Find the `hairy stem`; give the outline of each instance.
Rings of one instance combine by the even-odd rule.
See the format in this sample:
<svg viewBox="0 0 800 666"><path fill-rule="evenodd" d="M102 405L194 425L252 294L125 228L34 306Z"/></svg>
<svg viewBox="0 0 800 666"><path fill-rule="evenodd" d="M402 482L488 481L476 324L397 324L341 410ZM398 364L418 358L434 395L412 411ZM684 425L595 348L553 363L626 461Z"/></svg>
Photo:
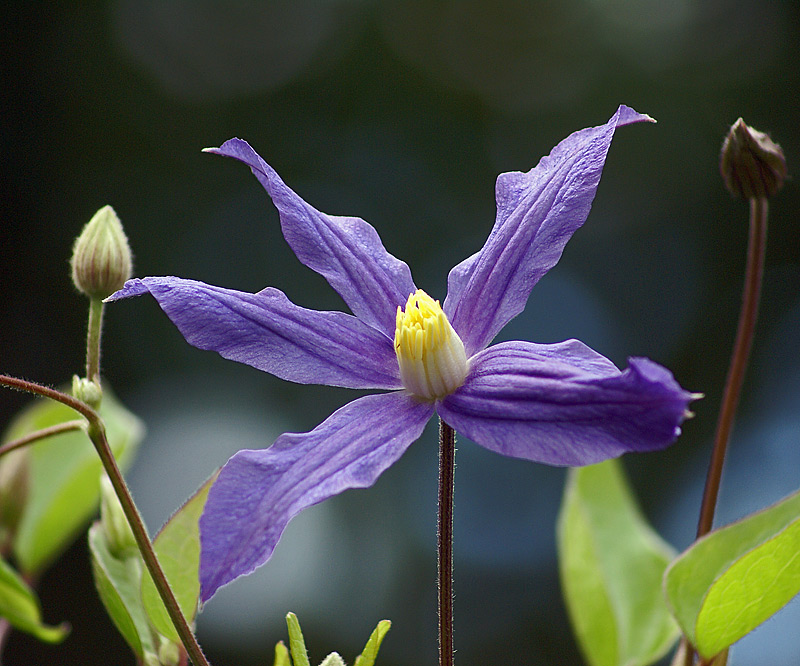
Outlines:
<svg viewBox="0 0 800 666"><path fill-rule="evenodd" d="M203 653L186 619L181 610L159 563L142 519L124 480L108 443L103 422L98 413L87 404L69 395L45 386L10 376L0 375L0 385L20 390L51 399L66 405L84 416L88 422L87 433L95 447L124 511L144 561L170 617L192 661L195 666L210 666Z"/></svg>
<svg viewBox="0 0 800 666"><path fill-rule="evenodd" d="M449 425L440 419L439 478L438 511L438 578L439 596L438 600L439 618L439 666L453 666L454 660L453 633L453 512L455 457L455 432Z"/></svg>
<svg viewBox="0 0 800 666"><path fill-rule="evenodd" d="M701 507L697 531L698 539L712 530L726 452L741 394L742 386L750 355L758 313L765 255L767 232L768 204L765 197L750 198L749 241L742 302L737 331L720 409ZM690 648L688 640L684 637L681 642L686 646L685 666L691 666L694 662L695 651ZM723 666L727 661L727 653L714 662L714 666ZM711 663L701 660L701 664Z"/></svg>
<svg viewBox="0 0 800 666"><path fill-rule="evenodd" d="M742 304L737 332L720 410L702 503L697 532L698 538L708 533L712 527L726 451L740 397L743 382L750 355L759 306L766 243L768 206L766 198L751 198L750 203L750 225L747 262Z"/></svg>
<svg viewBox="0 0 800 666"><path fill-rule="evenodd" d="M104 304L101 299L91 297L90 302L87 335L86 373L86 378L99 384L100 378L100 357L102 326Z"/></svg>
<svg viewBox="0 0 800 666"><path fill-rule="evenodd" d="M0 446L0 457L7 453L51 436L75 430L85 429L86 423L80 420L74 420L53 425L36 431L14 440L8 442Z"/></svg>

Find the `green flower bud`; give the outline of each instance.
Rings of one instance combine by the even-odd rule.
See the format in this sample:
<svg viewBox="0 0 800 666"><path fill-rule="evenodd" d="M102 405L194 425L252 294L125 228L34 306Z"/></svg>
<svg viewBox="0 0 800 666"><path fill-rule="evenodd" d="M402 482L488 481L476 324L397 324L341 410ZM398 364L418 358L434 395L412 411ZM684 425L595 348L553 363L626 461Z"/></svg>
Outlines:
<svg viewBox="0 0 800 666"><path fill-rule="evenodd" d="M102 387L96 382L86 378L81 378L73 374L72 389L72 395L76 398L84 402L95 409L99 408L102 398Z"/></svg>
<svg viewBox="0 0 800 666"><path fill-rule="evenodd" d="M100 478L101 486L101 520L102 530L110 553L118 559L123 559L137 550L137 544L109 478L104 474Z"/></svg>
<svg viewBox="0 0 800 666"><path fill-rule="evenodd" d="M320 666L346 666L344 661L340 655L335 652L331 652L320 664Z"/></svg>
<svg viewBox="0 0 800 666"><path fill-rule="evenodd" d="M161 636L161 640L158 649L158 662L160 666L178 666L181 660L181 656L180 647L175 643Z"/></svg>
<svg viewBox="0 0 800 666"><path fill-rule="evenodd" d="M145 651L143 657L143 662L144 666L162 666L162 662L157 655L149 651Z"/></svg>
<svg viewBox="0 0 800 666"><path fill-rule="evenodd" d="M82 292L91 298L103 299L120 289L132 273L132 258L127 239L119 219L111 206L104 206L92 217L76 240L71 261L72 277L75 286Z"/></svg>
<svg viewBox="0 0 800 666"><path fill-rule="evenodd" d="M739 118L733 125L723 143L720 159L720 171L727 187L734 195L747 199L755 197L768 197L773 195L782 187L787 174L787 168L784 154L780 146L772 141L769 136L748 126Z"/></svg>

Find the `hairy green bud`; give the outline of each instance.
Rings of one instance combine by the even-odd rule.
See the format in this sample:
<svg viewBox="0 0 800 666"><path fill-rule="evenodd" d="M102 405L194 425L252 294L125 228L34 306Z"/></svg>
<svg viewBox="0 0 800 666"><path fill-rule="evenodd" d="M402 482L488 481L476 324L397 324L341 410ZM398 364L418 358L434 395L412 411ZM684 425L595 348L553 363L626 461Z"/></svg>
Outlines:
<svg viewBox="0 0 800 666"><path fill-rule="evenodd" d="M720 159L720 170L727 188L735 195L746 199L772 196L782 187L787 174L787 167L783 150L766 134L746 125L740 117L733 125L723 143Z"/></svg>
<svg viewBox="0 0 800 666"><path fill-rule="evenodd" d="M103 299L120 289L132 273L132 257L128 242L119 219L111 206L103 206L92 218L75 241L71 263L73 282L80 291L91 298Z"/></svg>
<svg viewBox="0 0 800 666"><path fill-rule="evenodd" d="M178 666L181 662L180 648L177 644L163 637L159 637L161 638L158 650L158 663L162 666Z"/></svg>
<svg viewBox="0 0 800 666"><path fill-rule="evenodd" d="M73 374L72 389L72 395L76 398L86 403L94 409L98 408L102 399L102 389L99 383L89 379L79 377Z"/></svg>
<svg viewBox="0 0 800 666"><path fill-rule="evenodd" d="M105 537L109 552L118 559L122 559L129 554L136 551L137 547L135 539L109 478L104 474L100 478L101 484L101 520L102 530Z"/></svg>

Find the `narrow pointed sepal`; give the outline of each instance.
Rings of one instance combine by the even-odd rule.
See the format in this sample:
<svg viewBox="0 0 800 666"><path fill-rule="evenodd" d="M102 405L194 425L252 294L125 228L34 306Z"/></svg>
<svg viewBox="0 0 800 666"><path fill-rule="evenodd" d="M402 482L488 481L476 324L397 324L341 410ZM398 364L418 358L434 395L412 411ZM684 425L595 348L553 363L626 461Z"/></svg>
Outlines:
<svg viewBox="0 0 800 666"><path fill-rule="evenodd" d="M671 444L680 433L680 425L689 414L687 405L698 396L681 388L668 370L646 358L631 358L626 371L620 371L609 361L578 341L573 340L553 345L539 345L523 342L508 342L492 346L472 359L472 367L463 386L438 404L437 411L456 431L488 449L506 455L558 466L579 466L594 463L629 452L658 450Z"/></svg>
<svg viewBox="0 0 800 666"><path fill-rule="evenodd" d="M651 117L622 105L606 124L577 131L562 141L530 171L503 173L498 177L496 187L497 215L495 225L482 249L453 268L448 278L448 293L443 309L464 343L468 357L486 347L503 326L523 310L532 288L559 260L567 242L588 216L616 128L636 122L655 122Z"/></svg>
<svg viewBox="0 0 800 666"><path fill-rule="evenodd" d="M220 586L251 572L269 558L289 520L303 509L351 488L370 487L385 469L392 465L419 436L433 413L433 406L410 397L405 391L362 397L341 408L311 432L283 434L268 450L241 450L226 463L212 488L200 522L201 540L201 601L207 601Z"/></svg>

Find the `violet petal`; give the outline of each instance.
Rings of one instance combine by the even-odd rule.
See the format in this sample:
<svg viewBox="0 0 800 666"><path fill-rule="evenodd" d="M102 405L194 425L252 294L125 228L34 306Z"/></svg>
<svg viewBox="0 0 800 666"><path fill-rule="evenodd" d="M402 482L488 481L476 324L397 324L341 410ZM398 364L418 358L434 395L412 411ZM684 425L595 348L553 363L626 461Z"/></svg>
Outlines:
<svg viewBox="0 0 800 666"><path fill-rule="evenodd" d="M573 340L553 345L541 345L517 341L494 345L472 358L470 372L463 386L440 402L437 408L439 415L458 432L484 447L505 455L553 465L577 466L595 463L631 451L649 451L664 448L673 442L680 433L680 424L688 416L688 403L696 397L679 386L668 370L647 359L631 357L628 369L621 372L609 361L579 342Z"/></svg>
<svg viewBox="0 0 800 666"><path fill-rule="evenodd" d="M205 149L207 152L235 158L247 164L272 199L279 212L284 237L301 262L324 277L341 296L357 317L391 337L394 333L396 310L416 290L408 266L387 252L374 228L361 218L326 215L312 207L287 186L273 169L242 139L231 139L218 148Z"/></svg>
<svg viewBox="0 0 800 666"><path fill-rule="evenodd" d="M220 586L251 572L269 558L289 520L303 509L351 488L371 487L384 470L391 466L420 435L433 413L433 404L416 401L403 391L362 397L341 408L311 432L299 434L288 433L280 436L268 450L241 450L226 463L212 487L200 521L201 543L200 579L202 601L208 600Z"/></svg>
<svg viewBox="0 0 800 666"><path fill-rule="evenodd" d="M640 114L625 106L620 106L614 116L604 125L575 132L560 143L529 172L510 172L499 175L496 186L497 216L495 225L482 249L453 268L448 276L448 293L443 308L454 328L463 340L468 356L485 348L504 325L523 310L531 290L541 277L558 262L568 240L587 218L600 178L608 150L616 128L629 123L653 120L648 116Z"/></svg>
<svg viewBox="0 0 800 666"><path fill-rule="evenodd" d="M295 306L280 290L269 288L255 294L211 286L200 282L173 277L149 277L127 281L125 287L106 300L117 300L150 292L189 343L202 349L216 351L223 357L249 365L289 381L355 388L397 389L402 386L392 340L353 316L339 312L320 312Z"/></svg>

